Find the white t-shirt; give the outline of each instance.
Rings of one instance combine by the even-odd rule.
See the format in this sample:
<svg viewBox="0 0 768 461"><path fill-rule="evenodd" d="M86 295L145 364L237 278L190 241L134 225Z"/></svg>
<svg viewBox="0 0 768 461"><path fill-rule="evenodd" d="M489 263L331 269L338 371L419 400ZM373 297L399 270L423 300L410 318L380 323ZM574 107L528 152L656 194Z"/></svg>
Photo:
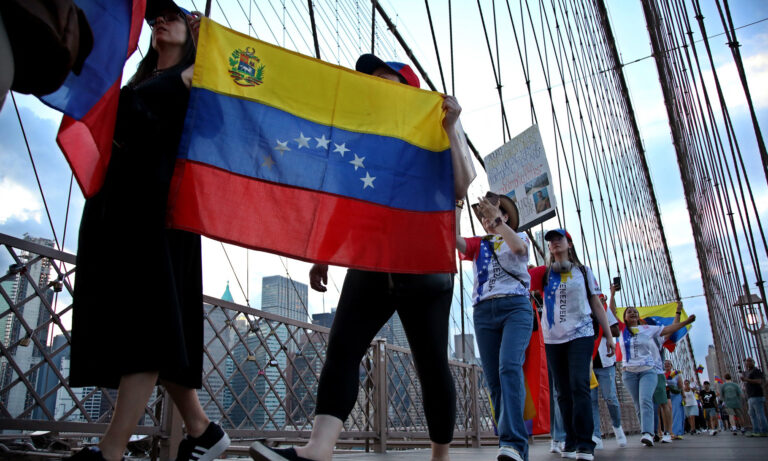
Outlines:
<svg viewBox="0 0 768 461"><path fill-rule="evenodd" d="M592 325L591 310L588 300L584 278L580 269L574 266L570 272L560 273L550 270L549 277L544 288L544 311L542 317L542 332L545 344L560 344L584 337L592 337L595 333ZM590 268L584 266L589 283L592 288L592 295L600 295L598 285Z"/></svg>
<svg viewBox="0 0 768 461"><path fill-rule="evenodd" d="M683 391L683 397L685 405L686 406L694 407L698 406L693 390L689 391Z"/></svg>
<svg viewBox="0 0 768 461"><path fill-rule="evenodd" d="M607 351L606 340L605 336L603 336L598 347L598 352L601 363L603 368L614 366L616 361L615 358L615 354L611 356L607 356ZM608 323L610 326L617 325L618 321L613 313L611 309L606 309L606 314L608 319Z"/></svg>
<svg viewBox="0 0 768 461"><path fill-rule="evenodd" d="M639 325L635 327L626 326L619 340L622 351L625 371L639 372L654 369L658 372L663 366L659 350L659 346L661 338L660 334L664 327L651 325ZM633 329L634 334L630 334L630 329Z"/></svg>
<svg viewBox="0 0 768 461"><path fill-rule="evenodd" d="M462 260L473 260L474 274L473 305L488 298L501 295L510 296L518 295L529 297L530 277L527 267L529 258L528 249L530 245L528 237L525 233L517 233L518 237L522 239L526 246L526 253L521 255L513 253L501 235L491 235L484 237L477 237L465 238L466 246L466 253L460 255ZM514 274L517 278L510 276L507 272ZM495 251L496 258L492 257Z"/></svg>

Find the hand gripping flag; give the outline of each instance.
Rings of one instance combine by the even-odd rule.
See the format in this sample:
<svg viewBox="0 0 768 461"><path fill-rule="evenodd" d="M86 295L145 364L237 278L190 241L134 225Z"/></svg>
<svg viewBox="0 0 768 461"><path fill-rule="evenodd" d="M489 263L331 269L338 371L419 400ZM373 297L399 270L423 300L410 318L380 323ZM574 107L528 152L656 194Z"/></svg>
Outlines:
<svg viewBox="0 0 768 461"><path fill-rule="evenodd" d="M248 247L310 261L364 269L410 273L455 272L454 193L449 140L442 127L442 95L342 68L250 38L203 18L187 117L169 198L169 226Z"/></svg>
<svg viewBox="0 0 768 461"><path fill-rule="evenodd" d="M94 46L79 76L71 73L59 90L40 99L49 106L64 113L57 137L57 141L72 169L74 175L85 197L92 197L102 185L110 157L123 67L126 61L136 48L144 16L146 0L75 0L76 4L84 11L94 35Z"/></svg>
<svg viewBox="0 0 768 461"><path fill-rule="evenodd" d="M678 303L674 302L661 305L640 307L637 307L641 320L648 325L655 325L666 326L671 325L674 321L677 304ZM674 333L666 340L663 346L671 352L674 352L677 343L687 334L692 325L687 325ZM628 341L629 334L625 329L625 325L620 321L621 340ZM618 319L623 320L624 306L617 309ZM682 309L680 321L686 320L688 316L684 309Z"/></svg>

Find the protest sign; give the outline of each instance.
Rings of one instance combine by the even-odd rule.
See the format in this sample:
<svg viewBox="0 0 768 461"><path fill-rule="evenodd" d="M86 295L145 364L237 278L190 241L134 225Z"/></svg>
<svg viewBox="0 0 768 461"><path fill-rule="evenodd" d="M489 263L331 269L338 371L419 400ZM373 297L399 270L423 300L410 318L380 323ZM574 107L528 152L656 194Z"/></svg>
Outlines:
<svg viewBox="0 0 768 461"><path fill-rule="evenodd" d="M556 200L550 171L541 137L537 126L534 125L488 155L484 159L491 191L509 196L516 204L521 218L518 232L522 232L556 215Z"/></svg>

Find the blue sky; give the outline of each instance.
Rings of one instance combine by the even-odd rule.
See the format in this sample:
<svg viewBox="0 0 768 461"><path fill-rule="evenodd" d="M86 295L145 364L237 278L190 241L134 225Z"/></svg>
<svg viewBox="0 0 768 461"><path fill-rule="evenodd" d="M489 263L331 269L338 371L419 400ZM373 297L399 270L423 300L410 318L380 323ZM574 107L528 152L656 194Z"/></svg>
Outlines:
<svg viewBox="0 0 768 461"><path fill-rule="evenodd" d="M703 293L684 196L653 59L645 59L624 68L646 151L682 297L697 296ZM456 94L463 107L462 124L483 156L503 143L498 98L475 1L453 1ZM17 237L26 232L38 236L52 236L13 105L9 97L0 115L0 231ZM245 303L246 295L256 308L260 303L261 276L288 273L297 281L307 282L308 264L224 245L235 269L230 268L220 243L207 240L203 245L205 294L220 295L229 280L235 301ZM64 224L70 179L69 169L54 142L59 116L29 96L17 95L17 102L59 240L64 236ZM748 165L763 222L768 223L768 194L755 150L754 137L724 36L711 39L716 67L724 82L727 101ZM404 0L383 0L383 4L435 83L441 87L435 54L423 4ZM289 20L283 33L277 0L273 11L252 12L253 28L249 28L236 1L224 0L220 3L233 27L262 39L310 54L311 39L291 29L304 27L298 18L295 28ZM509 27L499 27L499 36L504 97L513 136L531 124L527 93ZM768 77L768 22L762 22L738 31L742 54L761 126L767 125L768 87L761 85ZM629 62L652 54L639 0L614 0L607 3L622 62ZM325 1L326 9L321 28L324 60L352 67L350 56L368 49L370 30L361 25L339 32L341 38L359 34L362 42L343 53L341 46L335 47L334 1ZM703 363L707 345L712 342L704 297L685 299L686 310L700 318L691 334L697 362ZM768 17L767 2L742 0L730 3L736 27ZM331 287L325 296L310 291L310 312L320 312L336 305L345 270L338 268L331 270ZM446 3L434 0L431 4L443 65L448 66L448 25ZM76 239L83 199L75 184L71 200L65 243L66 250L76 252ZM382 30L377 51L386 58L408 61L405 55ZM537 109L543 115L548 102L541 73L534 69L531 75ZM722 31L712 0L703 0L704 16L710 35ZM481 176L470 189L470 198L483 194L488 182ZM362 1L358 11L340 12L341 18L369 14L370 3ZM137 53L126 65L125 77L132 75L139 57ZM555 162L551 140L545 139L551 165ZM146 26L139 45L145 51L149 39ZM215 4L212 19L226 23ZM457 312L453 317L454 328L458 330L460 318ZM462 266L466 275L471 277L471 265ZM489 20L490 2L482 2ZM117 264L114 269L116 278L123 277ZM469 227L466 216L462 225L467 235ZM191 1L179 1L183 6L194 7ZM543 134L547 121L540 114ZM600 283L607 288L608 273ZM2 254L0 264L7 263L7 256ZM762 261L761 266L768 271L768 261ZM555 227L554 220L544 227Z"/></svg>

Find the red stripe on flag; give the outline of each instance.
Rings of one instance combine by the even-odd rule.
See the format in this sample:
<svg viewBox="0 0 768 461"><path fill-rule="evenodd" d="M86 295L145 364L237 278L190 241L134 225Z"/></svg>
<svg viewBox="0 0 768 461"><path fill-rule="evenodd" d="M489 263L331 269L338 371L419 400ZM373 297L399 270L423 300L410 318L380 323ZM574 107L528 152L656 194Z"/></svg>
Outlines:
<svg viewBox="0 0 768 461"><path fill-rule="evenodd" d="M204 164L187 160L177 160L169 201L168 222L171 227L198 233L219 240L304 260L362 269L404 273L426 273L455 272L454 250L455 246L454 211L425 213L396 209L335 195L267 182L235 174Z"/></svg>
<svg viewBox="0 0 768 461"><path fill-rule="evenodd" d="M100 188L103 183L110 157L119 99L119 89L120 81L118 80L89 112L79 121L65 115L62 120L57 137L57 142L69 163L77 181L86 198L92 197Z"/></svg>
<svg viewBox="0 0 768 461"><path fill-rule="evenodd" d="M131 19L131 26L126 59L130 57L136 49L141 31L145 13L146 5L146 0L134 0Z"/></svg>

